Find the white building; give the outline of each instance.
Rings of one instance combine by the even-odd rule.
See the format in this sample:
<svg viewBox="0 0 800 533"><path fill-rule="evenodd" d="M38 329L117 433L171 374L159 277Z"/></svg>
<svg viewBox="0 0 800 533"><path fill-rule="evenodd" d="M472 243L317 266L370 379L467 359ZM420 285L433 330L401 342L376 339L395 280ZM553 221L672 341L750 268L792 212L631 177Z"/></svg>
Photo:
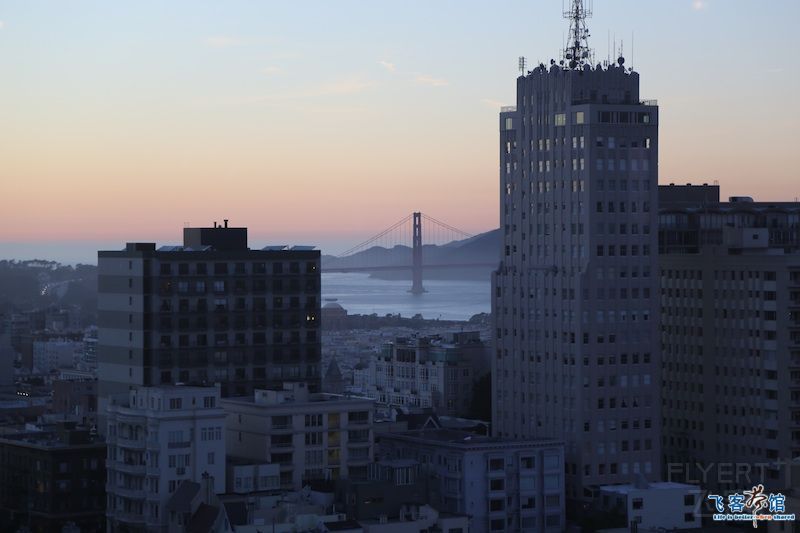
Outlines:
<svg viewBox="0 0 800 533"><path fill-rule="evenodd" d="M84 344L82 341L76 341L65 339L51 339L49 340L34 341L32 347L34 368L39 372L46 373L62 368L72 368L83 354Z"/></svg>
<svg viewBox="0 0 800 533"><path fill-rule="evenodd" d="M225 493L225 414L219 405L220 397L219 389L214 387L163 386L134 389L129 394L112 397L107 410L107 442L108 448L107 509L108 531L149 532L167 531L169 517L165 511L165 505L182 481L188 480L200 483L205 473L213 479L213 487L216 493Z"/></svg>
<svg viewBox="0 0 800 533"><path fill-rule="evenodd" d="M227 444L230 455L252 460L259 463L280 464L280 484L282 489L299 490L307 479L367 478L367 466L373 456L373 428L374 406L372 400L320 393L310 393L303 383L286 383L283 390L256 390L254 397L226 398L220 402L227 414Z"/></svg>
<svg viewBox="0 0 800 533"><path fill-rule="evenodd" d="M625 528L636 522L639 531L657 530L690 529L701 527L700 507L702 503L703 492L698 486L671 482L661 482L600 486L601 505L605 510L618 512L625 517Z"/></svg>
<svg viewBox="0 0 800 533"><path fill-rule="evenodd" d="M383 346L380 354L370 361L368 368L358 370L357 381L362 385L365 394L385 405L414 408L433 408L438 414L455 416L467 414L472 398L473 389L476 381L490 370L487 348L480 338L478 331L419 337L399 337Z"/></svg>

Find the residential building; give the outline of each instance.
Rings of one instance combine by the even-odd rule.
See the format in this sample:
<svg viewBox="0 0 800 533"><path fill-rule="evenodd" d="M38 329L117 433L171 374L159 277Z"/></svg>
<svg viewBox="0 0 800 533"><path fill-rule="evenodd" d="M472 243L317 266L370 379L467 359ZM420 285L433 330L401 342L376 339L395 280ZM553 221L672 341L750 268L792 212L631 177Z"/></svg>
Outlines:
<svg viewBox="0 0 800 533"><path fill-rule="evenodd" d="M380 457L387 459L412 459L420 463L430 480L428 502L440 511L459 514L468 514L471 518L469 531L476 533L495 531L548 532L560 532L566 527L565 512L564 447L562 442L549 440L525 441L482 436L457 430L435 429L381 435L379 443Z"/></svg>
<svg viewBox="0 0 800 533"><path fill-rule="evenodd" d="M489 371L488 350L477 331L470 331L418 337L398 337L392 342L384 343L380 354L369 361L369 369L358 373L368 375L365 394L385 405L404 408L432 408L437 414L455 416L466 415L470 407L475 382Z"/></svg>
<svg viewBox="0 0 800 533"><path fill-rule="evenodd" d="M165 507L171 496L185 480L201 483L203 476L211 476L214 493L225 493L226 448L224 439L225 427L225 413L220 406L220 392L218 387L161 386L133 389L126 395L111 396L107 412L108 475L107 492L107 515L109 532L167 532L171 518Z"/></svg>
<svg viewBox="0 0 800 533"><path fill-rule="evenodd" d="M93 378L84 378L80 379L57 379L52 382L52 410L56 413L68 413L79 417L84 425L94 426L97 422L97 380Z"/></svg>
<svg viewBox="0 0 800 533"><path fill-rule="evenodd" d="M33 364L34 370L43 373L48 373L61 368L73 368L79 360L83 352L84 346L82 340L74 340L59 337L33 341L32 349L33 351Z"/></svg>
<svg viewBox="0 0 800 533"><path fill-rule="evenodd" d="M495 323L495 350L492 358L493 434L508 439L554 438L565 441L567 497L575 503L592 498L597 485L631 482L637 474L660 480L661 445L657 214L658 146L659 109L655 101L641 100L639 74L626 66L623 56L611 64L594 64L587 40L583 1L571 1L569 45L561 63L540 64L517 78L516 105L500 110L500 225L503 235L502 261L493 278L492 316Z"/></svg>
<svg viewBox="0 0 800 533"><path fill-rule="evenodd" d="M78 426L73 423L63 423L27 430L5 432L0 438L0 531L15 531L26 525L32 533L51 533L71 523L86 532L101 532L105 530L105 463L106 446L89 428Z"/></svg>
<svg viewBox="0 0 800 533"><path fill-rule="evenodd" d="M789 487L791 479L790 467L800 455L800 202L756 202L748 197L736 197L721 203L717 186L662 186L659 221L662 317L664 449L665 471L670 480L699 482L706 488L716 490L743 490L761 482L772 491Z"/></svg>
<svg viewBox="0 0 800 533"><path fill-rule="evenodd" d="M243 459L229 456L227 462L227 481L226 494L247 494L255 492L280 492L280 464L259 464Z"/></svg>
<svg viewBox="0 0 800 533"><path fill-rule="evenodd" d="M92 326L85 330L83 341L84 345L81 359L81 363L86 370L95 370L97 367L97 353L98 331L96 326Z"/></svg>
<svg viewBox="0 0 800 533"><path fill-rule="evenodd" d="M704 493L698 486L671 482L643 482L634 484L600 486L599 504L603 509L617 514L620 519L620 527L626 531L635 526L638 531L658 531L695 529L702 526L701 515Z"/></svg>
<svg viewBox="0 0 800 533"><path fill-rule="evenodd" d="M227 414L227 444L230 455L263 463L280 464L280 487L285 490L300 490L308 480L349 478L354 479L366 479L367 466L373 459L373 429L374 405L371 399L310 392L303 383L286 383L282 390L257 390L252 397L222 399L221 404Z"/></svg>
<svg viewBox="0 0 800 533"><path fill-rule="evenodd" d="M258 250L247 248L247 228L228 227L227 222L210 228L185 228L183 246L163 246L157 249L155 243L128 243L123 251L98 251L98 339L97 348L100 412L108 395L126 392L130 387L180 383L203 384L220 383L222 396L252 394L254 389L275 386L286 381L304 381L316 392L320 386L320 343L318 333L320 290L319 252L307 246L268 246Z"/></svg>

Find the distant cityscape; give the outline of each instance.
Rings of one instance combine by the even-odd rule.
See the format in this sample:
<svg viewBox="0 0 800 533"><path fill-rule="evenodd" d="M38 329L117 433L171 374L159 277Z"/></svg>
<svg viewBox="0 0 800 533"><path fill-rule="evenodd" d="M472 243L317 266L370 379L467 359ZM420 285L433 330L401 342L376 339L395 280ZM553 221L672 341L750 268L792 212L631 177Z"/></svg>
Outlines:
<svg viewBox="0 0 800 533"><path fill-rule="evenodd" d="M474 236L422 212L414 212L340 255L324 254L312 245L255 245L245 228L224 220L182 229L181 243L129 242L97 253L97 264L65 265L48 259L0 261L0 530L12 532L205 533L329 532L368 533L610 532L795 531L800 494L800 201L760 201L756 182L751 196L721 197L719 183L659 184L660 106L640 94L640 74L628 65L622 50L598 62L589 46L590 1L570 0L563 5L569 29L560 59L532 66L521 56L515 104L498 109L499 227Z"/></svg>

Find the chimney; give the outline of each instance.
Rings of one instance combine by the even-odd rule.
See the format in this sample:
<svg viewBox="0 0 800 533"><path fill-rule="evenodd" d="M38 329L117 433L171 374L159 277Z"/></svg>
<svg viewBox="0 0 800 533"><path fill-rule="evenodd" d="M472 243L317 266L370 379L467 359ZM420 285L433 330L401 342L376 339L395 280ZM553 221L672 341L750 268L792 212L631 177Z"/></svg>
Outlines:
<svg viewBox="0 0 800 533"><path fill-rule="evenodd" d="M214 221L214 228L217 228L217 223L218 222Z"/></svg>
<svg viewBox="0 0 800 533"><path fill-rule="evenodd" d="M228 219L224 219L224 228L228 228Z"/></svg>

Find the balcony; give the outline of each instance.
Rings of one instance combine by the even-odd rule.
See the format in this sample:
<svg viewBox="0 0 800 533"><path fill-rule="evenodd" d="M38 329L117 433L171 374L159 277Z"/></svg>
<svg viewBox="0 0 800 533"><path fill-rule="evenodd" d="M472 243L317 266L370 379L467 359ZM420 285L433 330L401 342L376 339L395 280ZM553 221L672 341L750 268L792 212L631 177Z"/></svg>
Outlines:
<svg viewBox="0 0 800 533"><path fill-rule="evenodd" d="M169 442L168 444L168 448L170 449L174 449L187 448L191 447L191 441L182 441L180 442Z"/></svg>
<svg viewBox="0 0 800 533"><path fill-rule="evenodd" d="M106 492L112 494L125 498L129 499L138 500L143 500L145 497L145 493L144 489L119 486L115 486L110 483L106 485Z"/></svg>
<svg viewBox="0 0 800 533"><path fill-rule="evenodd" d="M144 449L146 444L144 439L138 438L131 438L127 437L117 436L116 439L116 444L120 447L132 449Z"/></svg>
<svg viewBox="0 0 800 533"><path fill-rule="evenodd" d="M144 524L145 518L143 514L139 513L128 512L122 511L116 511L108 510L107 513L109 519L119 522L129 524Z"/></svg>
<svg viewBox="0 0 800 533"><path fill-rule="evenodd" d="M113 469L119 472L134 474L144 475L145 471L145 465L140 463L135 463L131 461L110 461L108 466L109 470Z"/></svg>

